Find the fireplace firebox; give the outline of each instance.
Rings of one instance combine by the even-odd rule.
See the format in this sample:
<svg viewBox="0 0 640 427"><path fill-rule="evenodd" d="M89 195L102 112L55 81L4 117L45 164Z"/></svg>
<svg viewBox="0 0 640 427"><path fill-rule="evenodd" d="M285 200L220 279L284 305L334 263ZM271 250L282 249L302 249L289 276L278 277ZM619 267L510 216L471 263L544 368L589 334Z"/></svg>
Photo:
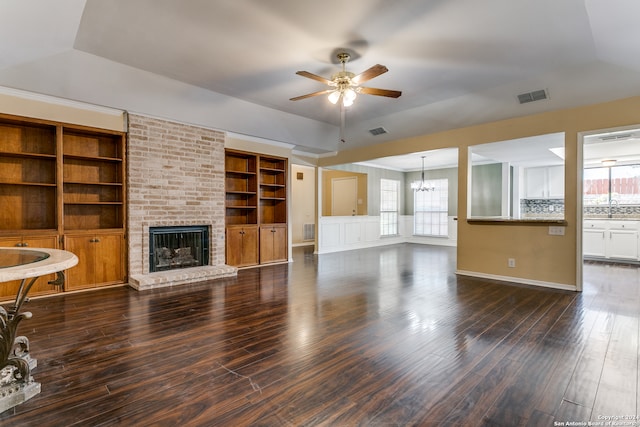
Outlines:
<svg viewBox="0 0 640 427"><path fill-rule="evenodd" d="M209 245L208 226L165 226L161 227L149 227L149 268L150 272L156 272L208 265L209 257Z"/></svg>

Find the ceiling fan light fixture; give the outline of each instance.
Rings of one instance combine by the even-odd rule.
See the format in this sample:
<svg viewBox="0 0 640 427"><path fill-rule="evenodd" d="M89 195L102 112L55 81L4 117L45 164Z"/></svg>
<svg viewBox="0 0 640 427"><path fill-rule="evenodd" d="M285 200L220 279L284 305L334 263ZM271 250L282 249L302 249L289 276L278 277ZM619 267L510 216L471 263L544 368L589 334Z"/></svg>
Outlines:
<svg viewBox="0 0 640 427"><path fill-rule="evenodd" d="M336 104L338 101L341 95L341 93L339 90L335 90L328 95L328 99L332 104Z"/></svg>
<svg viewBox="0 0 640 427"><path fill-rule="evenodd" d="M353 99L348 99L343 97L343 102L342 102L344 107L349 107L353 105L354 101Z"/></svg>
<svg viewBox="0 0 640 427"><path fill-rule="evenodd" d="M345 106L347 106L346 104L348 101L350 106L356 98L357 94L356 93L353 89L349 88L348 88L344 90L343 95Z"/></svg>

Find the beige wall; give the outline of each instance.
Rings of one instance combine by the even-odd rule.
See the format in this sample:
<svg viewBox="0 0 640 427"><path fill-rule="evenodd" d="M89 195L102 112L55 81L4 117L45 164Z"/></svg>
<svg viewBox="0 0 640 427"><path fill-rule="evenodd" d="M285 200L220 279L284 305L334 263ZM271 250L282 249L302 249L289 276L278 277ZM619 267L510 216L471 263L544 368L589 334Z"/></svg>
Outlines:
<svg viewBox="0 0 640 427"><path fill-rule="evenodd" d="M123 132L127 131L124 111L97 106L26 92L0 87L0 112L8 114L46 120L92 127Z"/></svg>
<svg viewBox="0 0 640 427"><path fill-rule="evenodd" d="M577 191L579 159L578 154L579 133L640 124L640 96L591 106L545 113L468 127L340 152L335 157L319 159L319 165L324 166L370 160L376 158L440 148L459 147L459 169L457 270L464 272L519 278L534 282L538 281L564 285L576 285L578 256L577 243L577 214L578 198ZM568 224L564 236L548 236L548 227L535 225L470 224L466 222L468 169L468 146L512 139L565 131L566 164L565 169L565 217ZM507 268L507 258L516 258L516 268Z"/></svg>
<svg viewBox="0 0 640 427"><path fill-rule="evenodd" d="M291 216L290 214L292 235L291 240L293 244L306 243L303 238L303 228L304 224L316 224L316 169L313 167L291 164ZM302 174L301 179L298 179L298 173Z"/></svg>
<svg viewBox="0 0 640 427"><path fill-rule="evenodd" d="M249 152L253 152L268 155L289 158L291 157L291 146L287 144L277 145L273 142L250 137L237 136L237 137L232 134L227 134L225 138L225 148Z"/></svg>

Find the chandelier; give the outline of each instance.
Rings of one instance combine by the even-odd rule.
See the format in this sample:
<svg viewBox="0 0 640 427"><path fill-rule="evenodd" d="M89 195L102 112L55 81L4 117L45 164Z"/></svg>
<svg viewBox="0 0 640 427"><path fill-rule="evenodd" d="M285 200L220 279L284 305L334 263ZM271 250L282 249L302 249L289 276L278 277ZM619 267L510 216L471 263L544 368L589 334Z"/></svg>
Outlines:
<svg viewBox="0 0 640 427"><path fill-rule="evenodd" d="M415 191L434 191L436 188L432 186L428 186L425 181L424 174L424 158L427 156L422 156L422 165L421 180L419 181L415 181L411 184L411 188Z"/></svg>

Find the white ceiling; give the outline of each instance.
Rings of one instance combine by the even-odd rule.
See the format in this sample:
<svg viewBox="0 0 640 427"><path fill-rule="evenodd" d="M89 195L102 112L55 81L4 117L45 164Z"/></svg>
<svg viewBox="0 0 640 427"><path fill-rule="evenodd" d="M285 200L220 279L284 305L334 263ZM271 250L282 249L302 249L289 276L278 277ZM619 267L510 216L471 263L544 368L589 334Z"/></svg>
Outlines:
<svg viewBox="0 0 640 427"><path fill-rule="evenodd" d="M293 145L302 152L321 153L352 148L485 122L640 95L640 27L636 22L640 7L637 0L405 0L327 0L320 2L285 0L101 0L0 0L0 86L25 90L179 120ZM334 54L344 48L355 57L346 68L356 74L379 62L390 70L365 85L403 91L400 99L360 95L347 114L347 144L338 144L339 110L320 96L294 102L288 98L324 89L323 84L294 74L300 69L327 77L339 69ZM545 88L551 99L520 105L517 94ZM389 133L374 137L367 130L383 126Z"/></svg>

